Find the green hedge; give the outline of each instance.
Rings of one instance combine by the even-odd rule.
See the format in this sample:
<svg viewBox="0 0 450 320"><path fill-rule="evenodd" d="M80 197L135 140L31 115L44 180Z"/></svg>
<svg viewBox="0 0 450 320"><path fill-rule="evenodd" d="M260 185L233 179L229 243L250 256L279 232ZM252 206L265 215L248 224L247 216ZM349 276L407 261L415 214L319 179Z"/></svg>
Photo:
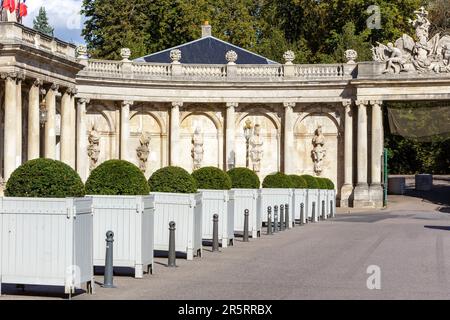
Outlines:
<svg viewBox="0 0 450 320"><path fill-rule="evenodd" d="M302 175L301 177L306 181L308 189L318 189L320 188L318 182L316 178L310 175Z"/></svg>
<svg viewBox="0 0 450 320"><path fill-rule="evenodd" d="M103 163L92 171L86 183L86 192L90 195L148 195L150 191L146 178L139 168L133 164L129 162L121 160L111 160Z"/></svg>
<svg viewBox="0 0 450 320"><path fill-rule="evenodd" d="M194 178L185 170L182 168L172 166L163 168L155 172L150 178L148 182L151 192L179 193L197 193L197 184Z"/></svg>
<svg viewBox="0 0 450 320"><path fill-rule="evenodd" d="M228 176L231 178L232 188L237 189L260 189L260 180L256 173L251 170L247 168L234 168L227 172Z"/></svg>
<svg viewBox="0 0 450 320"><path fill-rule="evenodd" d="M326 190L328 189L328 185L327 181L323 178L318 177L316 178L319 186L319 189Z"/></svg>
<svg viewBox="0 0 450 320"><path fill-rule="evenodd" d="M85 194L84 184L78 174L69 166L62 162L49 159L36 159L27 162L19 167L13 172L6 185L5 196L10 197L27 197L50 198L83 197Z"/></svg>
<svg viewBox="0 0 450 320"><path fill-rule="evenodd" d="M215 190L231 190L231 178L222 170L215 167L206 167L195 171L191 174L196 181L198 189Z"/></svg>
<svg viewBox="0 0 450 320"><path fill-rule="evenodd" d="M294 184L288 175L287 175L283 173L280 172L266 176L263 182L263 188L274 188L283 189L294 188Z"/></svg>
<svg viewBox="0 0 450 320"><path fill-rule="evenodd" d="M295 189L307 189L308 185L305 179L302 177L298 175L289 175L290 178L293 184Z"/></svg>
<svg viewBox="0 0 450 320"><path fill-rule="evenodd" d="M332 190L336 189L335 188L335 186L331 179L325 178L324 179L324 180L327 184L327 189Z"/></svg>

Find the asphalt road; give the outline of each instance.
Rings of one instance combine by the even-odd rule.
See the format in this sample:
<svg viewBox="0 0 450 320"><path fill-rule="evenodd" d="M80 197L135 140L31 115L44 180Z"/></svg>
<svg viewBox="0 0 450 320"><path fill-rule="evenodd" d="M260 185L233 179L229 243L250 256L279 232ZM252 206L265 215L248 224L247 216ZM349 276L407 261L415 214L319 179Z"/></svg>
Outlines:
<svg viewBox="0 0 450 320"><path fill-rule="evenodd" d="M116 289L103 289L96 285L96 294L92 296L82 293L76 295L73 299L214 299L240 299L387 299L450 299L450 215L446 199L450 200L450 192L443 192L444 199L437 203L418 196L412 197L391 197L390 210L355 212L341 212L336 219L300 227L271 236L264 235L245 244L238 238L233 248L221 249L221 253L211 253L209 247L205 247L203 258L190 262L181 259L177 259L178 269L166 268L167 259L158 258L154 274L137 280L126 274L114 278ZM50 291L37 287L27 287L25 293L13 286L8 286L2 299L35 299L43 296L61 299L60 289ZM381 290L368 290L367 283L369 266L379 266L381 273ZM102 275L97 275L96 280L102 283Z"/></svg>

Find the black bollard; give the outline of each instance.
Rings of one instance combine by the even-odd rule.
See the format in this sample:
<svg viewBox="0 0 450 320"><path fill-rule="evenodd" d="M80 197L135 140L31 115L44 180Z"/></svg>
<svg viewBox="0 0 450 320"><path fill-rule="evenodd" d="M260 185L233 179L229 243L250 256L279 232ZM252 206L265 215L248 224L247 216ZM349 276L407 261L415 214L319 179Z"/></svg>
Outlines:
<svg viewBox="0 0 450 320"><path fill-rule="evenodd" d="M274 233L277 233L278 231L278 206L274 206Z"/></svg>
<svg viewBox="0 0 450 320"><path fill-rule="evenodd" d="M304 213L304 203L301 203L300 208L300 225L303 225L305 220Z"/></svg>
<svg viewBox="0 0 450 320"><path fill-rule="evenodd" d="M249 211L250 210L246 209L244 215L244 227L243 242L249 242Z"/></svg>
<svg viewBox="0 0 450 320"><path fill-rule="evenodd" d="M284 205L281 205L280 208L280 230L283 231L285 230L284 219Z"/></svg>
<svg viewBox="0 0 450 320"><path fill-rule="evenodd" d="M272 212L271 214L272 210L270 206L269 206L267 210L268 210L268 214L267 231L267 235L272 235L272 218L271 220Z"/></svg>
<svg viewBox="0 0 450 320"><path fill-rule="evenodd" d="M325 204L326 204L324 200L322 202L322 220L326 220L326 211Z"/></svg>
<svg viewBox="0 0 450 320"><path fill-rule="evenodd" d="M176 223L173 221L169 223L169 243L168 262L168 267L176 267L176 252L175 237Z"/></svg>
<svg viewBox="0 0 450 320"><path fill-rule="evenodd" d="M287 204L285 204L285 220L286 228L288 229L290 226L289 208L289 205ZM294 221L294 226L295 224L295 219Z"/></svg>
<svg viewBox="0 0 450 320"><path fill-rule="evenodd" d="M105 262L104 281L103 288L115 288L113 284L113 250L114 234L111 230L106 233L106 253Z"/></svg>
<svg viewBox="0 0 450 320"><path fill-rule="evenodd" d="M330 216L331 218L335 218L335 216L333 208L333 202L331 199L330 204Z"/></svg>
<svg viewBox="0 0 450 320"><path fill-rule="evenodd" d="M312 202L312 222L315 223L316 221L316 202Z"/></svg>
<svg viewBox="0 0 450 320"><path fill-rule="evenodd" d="M213 236L212 251L215 252L219 252L219 239L218 230L219 218L218 214L214 214L213 219Z"/></svg>

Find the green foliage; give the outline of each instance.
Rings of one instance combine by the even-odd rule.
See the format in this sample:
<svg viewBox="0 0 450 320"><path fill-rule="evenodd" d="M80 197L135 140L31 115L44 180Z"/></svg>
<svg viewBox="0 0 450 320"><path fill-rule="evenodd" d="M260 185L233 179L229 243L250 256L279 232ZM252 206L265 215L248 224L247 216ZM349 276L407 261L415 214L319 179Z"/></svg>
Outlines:
<svg viewBox="0 0 450 320"><path fill-rule="evenodd" d="M50 26L47 15L45 7L40 7L38 15L34 18L33 23L33 29L34 29L50 36L53 36L54 32L54 28Z"/></svg>
<svg viewBox="0 0 450 320"><path fill-rule="evenodd" d="M260 181L258 176L251 170L247 168L235 168L228 171L227 173L231 179L232 184L232 188L237 189L259 189L260 185Z"/></svg>
<svg viewBox="0 0 450 320"><path fill-rule="evenodd" d="M179 193L197 193L197 184L195 180L185 169L179 167L169 166L161 169L155 172L150 178L148 182L150 187L151 192Z"/></svg>
<svg viewBox="0 0 450 320"><path fill-rule="evenodd" d="M307 183L304 178L298 175L291 175L289 176L293 184L295 189L305 189L308 187Z"/></svg>
<svg viewBox="0 0 450 320"><path fill-rule="evenodd" d="M196 181L199 189L214 190L227 190L231 189L231 178L222 170L215 167L206 167L195 171L191 174Z"/></svg>
<svg viewBox="0 0 450 320"><path fill-rule="evenodd" d="M5 196L10 197L27 197L50 198L81 197L85 196L85 189L82 181L77 173L69 166L59 161L47 159L37 159L26 162L13 172L6 185Z"/></svg>
<svg viewBox="0 0 450 320"><path fill-rule="evenodd" d="M139 168L129 162L121 160L111 160L103 163L92 171L86 183L86 192L90 195L148 195L150 191L146 178Z"/></svg>
<svg viewBox="0 0 450 320"><path fill-rule="evenodd" d="M328 185L327 180L326 182L324 178L317 177L316 179L319 187L319 189L326 190L328 189Z"/></svg>
<svg viewBox="0 0 450 320"><path fill-rule="evenodd" d="M289 176L283 173L279 172L277 173L266 176L263 182L262 187L265 188L276 188L281 189L294 188L294 184Z"/></svg>
<svg viewBox="0 0 450 320"><path fill-rule="evenodd" d="M325 181L325 182L327 186L327 189L330 190L334 190L335 188L335 186L331 179L325 178L322 179Z"/></svg>
<svg viewBox="0 0 450 320"><path fill-rule="evenodd" d="M314 177L310 175L303 175L301 176L306 182L309 190L310 189L317 189L321 188L319 186L318 180Z"/></svg>

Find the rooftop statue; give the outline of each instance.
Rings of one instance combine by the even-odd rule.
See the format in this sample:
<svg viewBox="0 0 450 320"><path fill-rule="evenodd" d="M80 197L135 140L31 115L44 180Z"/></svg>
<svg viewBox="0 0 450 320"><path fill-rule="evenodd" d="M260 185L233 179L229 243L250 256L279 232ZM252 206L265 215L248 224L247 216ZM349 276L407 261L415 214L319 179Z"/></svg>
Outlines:
<svg viewBox="0 0 450 320"><path fill-rule="evenodd" d="M446 73L450 72L448 56L450 45L450 36L445 36L441 37L439 33L435 35L432 39L429 39L429 29L431 24L428 18L428 12L423 6L419 10L415 11L416 19L409 21L416 30L416 40L410 36L405 34L394 43L389 43L387 46L379 43L377 47L372 48L373 57L374 61L382 62L386 62L386 67L383 73L397 74L403 72L407 72L426 73L430 72L441 73Z"/></svg>

